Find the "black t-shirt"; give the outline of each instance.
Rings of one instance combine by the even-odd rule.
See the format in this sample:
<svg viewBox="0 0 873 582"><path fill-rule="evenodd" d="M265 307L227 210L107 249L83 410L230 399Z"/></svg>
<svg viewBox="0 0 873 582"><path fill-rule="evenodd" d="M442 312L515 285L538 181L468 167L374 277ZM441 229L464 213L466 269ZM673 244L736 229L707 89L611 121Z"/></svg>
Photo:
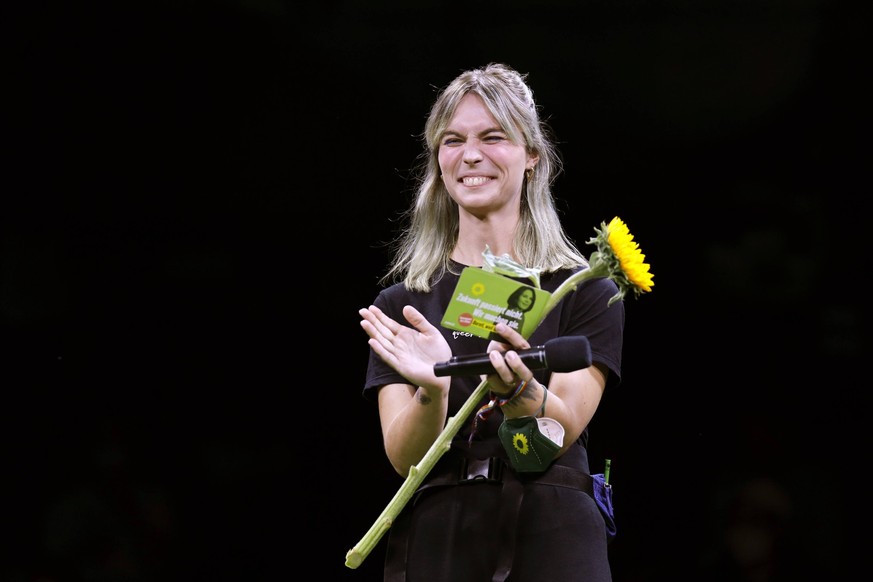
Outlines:
<svg viewBox="0 0 873 582"><path fill-rule="evenodd" d="M534 346L538 346L553 338L576 335L586 335L591 348L592 362L603 364L609 369L608 387L620 384L621 359L625 313L623 301L618 301L607 307L608 300L619 290L614 282L605 278L596 278L584 282L566 296L545 318L527 340ZM410 292L400 283L387 287L380 292L373 303L387 315L402 324L410 326L401 313L404 305L411 305L421 312L425 318L440 329L455 356L484 354L490 341L467 333L444 328L440 324L444 313L453 296L463 265L453 262L452 269L455 273L447 272L434 284L428 293ZM471 446L467 444L475 415L454 438L452 446L476 457L503 456L502 448L497 437L497 431L504 418L497 409L484 422L480 421ZM375 402L378 388L389 383L410 383L371 350L363 394L366 399ZM452 378L448 406L448 416L454 416L481 382L480 378L456 376ZM576 270L564 270L540 275L541 289L552 292ZM541 369L533 372L540 383L548 385L550 371ZM579 439L584 447L587 440L587 428ZM486 398L479 406L488 403Z"/></svg>

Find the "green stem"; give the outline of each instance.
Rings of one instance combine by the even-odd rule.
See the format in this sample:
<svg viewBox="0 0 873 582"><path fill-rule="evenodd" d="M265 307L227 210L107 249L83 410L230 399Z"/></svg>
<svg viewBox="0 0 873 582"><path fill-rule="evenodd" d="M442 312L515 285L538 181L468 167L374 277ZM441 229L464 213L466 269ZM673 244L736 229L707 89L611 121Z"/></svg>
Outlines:
<svg viewBox="0 0 873 582"><path fill-rule="evenodd" d="M591 262L588 269L577 272L566 279L551 295L541 317L540 322L544 319L549 312L554 309L567 294L575 289L583 282L589 279L608 276L608 269L605 264L599 261L599 253L593 253L591 257Z"/></svg>
<svg viewBox="0 0 873 582"><path fill-rule="evenodd" d="M419 463L411 467L407 476L398 491L368 531L354 547L347 552L345 565L352 569L357 568L376 546L426 477L444 453L449 450L452 440L470 415L489 390L487 380L483 380L466 401L455 416L450 417L445 427ZM592 264L591 268L576 273L563 282L551 295L537 326L546 316L565 296L582 282L588 279L604 275Z"/></svg>
<svg viewBox="0 0 873 582"><path fill-rule="evenodd" d="M449 450L452 440L466 420L489 390L487 380L483 380L470 396L455 416L450 417L445 427L418 465L412 466L406 478L398 491L362 539L347 553L345 565L351 568L357 568L370 553L391 526L398 515L443 454Z"/></svg>

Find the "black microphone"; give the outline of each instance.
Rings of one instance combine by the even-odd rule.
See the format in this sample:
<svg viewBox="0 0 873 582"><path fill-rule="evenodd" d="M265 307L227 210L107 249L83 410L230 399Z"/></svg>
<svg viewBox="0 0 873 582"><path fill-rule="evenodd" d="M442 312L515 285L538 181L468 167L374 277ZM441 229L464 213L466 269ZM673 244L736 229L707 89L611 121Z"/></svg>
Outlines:
<svg viewBox="0 0 873 582"><path fill-rule="evenodd" d="M554 372L568 372L589 367L591 363L591 353L589 341L586 336L565 336L548 340L544 345L516 351L529 369L538 369L547 368ZM439 362L434 365L434 374L439 377L446 376L468 376L495 373L487 353L468 356L455 356L444 362Z"/></svg>

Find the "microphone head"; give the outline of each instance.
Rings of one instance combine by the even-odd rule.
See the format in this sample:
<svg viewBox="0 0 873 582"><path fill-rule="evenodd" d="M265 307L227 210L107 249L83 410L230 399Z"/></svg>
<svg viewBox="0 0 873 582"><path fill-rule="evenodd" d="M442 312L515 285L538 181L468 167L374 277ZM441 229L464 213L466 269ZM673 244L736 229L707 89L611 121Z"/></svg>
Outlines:
<svg viewBox="0 0 873 582"><path fill-rule="evenodd" d="M544 345L545 358L547 368L553 372L569 372L589 367L591 363L591 353L590 344L586 336L563 336L546 341Z"/></svg>

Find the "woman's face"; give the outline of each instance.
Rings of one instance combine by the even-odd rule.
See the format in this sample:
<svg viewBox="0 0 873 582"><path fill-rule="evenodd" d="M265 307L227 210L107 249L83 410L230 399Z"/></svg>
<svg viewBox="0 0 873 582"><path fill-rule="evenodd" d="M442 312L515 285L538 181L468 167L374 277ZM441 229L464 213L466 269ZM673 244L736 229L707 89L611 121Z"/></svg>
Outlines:
<svg viewBox="0 0 873 582"><path fill-rule="evenodd" d="M446 130L440 139L438 158L443 180L450 195L461 208L476 216L508 207L518 210L525 169L535 166L536 158L529 156L523 146L512 142L477 94L470 93L462 98Z"/></svg>
<svg viewBox="0 0 873 582"><path fill-rule="evenodd" d="M533 304L534 298L534 294L533 290L529 289L524 289L520 294L518 300L518 307L521 311L525 312L529 310Z"/></svg>

